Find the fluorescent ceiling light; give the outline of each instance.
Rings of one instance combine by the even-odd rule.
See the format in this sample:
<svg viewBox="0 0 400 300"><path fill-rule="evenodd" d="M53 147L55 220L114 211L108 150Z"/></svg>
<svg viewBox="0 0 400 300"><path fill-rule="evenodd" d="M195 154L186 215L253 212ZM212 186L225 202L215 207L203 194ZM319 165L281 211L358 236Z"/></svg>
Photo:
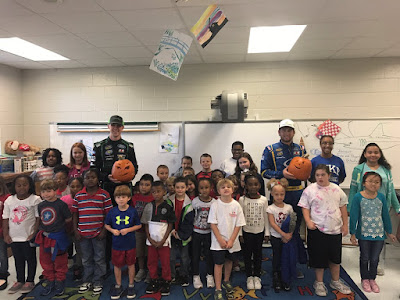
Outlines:
<svg viewBox="0 0 400 300"><path fill-rule="evenodd" d="M283 52L289 52L300 36L306 27L308 25L287 25L283 26L273 26L251 27L250 32L248 48L248 53L260 53Z"/></svg>
<svg viewBox="0 0 400 300"><path fill-rule="evenodd" d="M26 58L35 61L44 61L65 60L70 60L58 54L46 49L24 40L16 37L11 38L0 38L0 50L1 50Z"/></svg>

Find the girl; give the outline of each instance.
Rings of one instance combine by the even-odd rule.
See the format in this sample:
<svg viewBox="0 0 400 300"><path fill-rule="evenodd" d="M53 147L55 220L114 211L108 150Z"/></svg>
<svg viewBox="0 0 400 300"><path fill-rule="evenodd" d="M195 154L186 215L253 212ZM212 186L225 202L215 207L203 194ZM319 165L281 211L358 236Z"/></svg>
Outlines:
<svg viewBox="0 0 400 300"><path fill-rule="evenodd" d="M4 239L7 244L11 244L12 251L14 256L17 276L17 281L8 291L9 294L13 294L20 290L23 293L28 293L35 287L34 283L34 279L36 272L37 263L36 256L36 248L30 246L30 242L34 237L39 225L39 217L37 207L41 201L40 197L35 195L34 184L32 178L27 175L19 175L13 180L12 190L12 194L4 204L3 219L3 229ZM28 266L28 275L25 281L25 266L26 262Z"/></svg>
<svg viewBox="0 0 400 300"><path fill-rule="evenodd" d="M290 214L292 217L294 213L292 206L283 202L285 195L285 191L289 184L287 180L284 178L278 180L274 178L268 182L267 187L273 197L274 203L268 206L267 210L270 228L270 240L273 252L272 269L273 267L273 286L276 292L277 292L283 288L288 291L290 288L289 284L285 282L282 282L281 275L281 267L282 247L284 243L288 243L292 238L292 233L287 233L281 230L282 224Z"/></svg>
<svg viewBox="0 0 400 300"><path fill-rule="evenodd" d="M56 192L58 200L62 197L70 194L70 189L68 185L68 179L69 169L68 167L64 165L59 165L61 166L56 166L54 169L54 179L56 182L58 187Z"/></svg>
<svg viewBox="0 0 400 300"><path fill-rule="evenodd" d="M264 240L268 241L270 233L269 230L269 225L267 212L268 202L265 196L259 195L260 184L255 173L251 173L245 176L246 195L241 197L239 200L241 206L246 220L246 225L242 227L242 234L241 241L243 245L243 251L246 275L247 277L247 289L250 290L254 289L258 290L262 288L261 281L262 245Z"/></svg>
<svg viewBox="0 0 400 300"><path fill-rule="evenodd" d="M54 174L53 171L54 167L62 164L62 156L61 152L57 149L53 148L48 148L44 150L42 157L43 166L34 170L30 176L31 176L36 187L36 194L40 195L40 182L46 179L53 179Z"/></svg>
<svg viewBox="0 0 400 300"><path fill-rule="evenodd" d="M8 189L5 182L1 176L0 179L0 290L4 290L7 286L7 279L9 274L8 271L8 262L7 245L5 241L4 240L2 226L3 221L2 216L4 207L4 203L6 199L10 196Z"/></svg>
<svg viewBox="0 0 400 300"><path fill-rule="evenodd" d="M186 194L189 196L190 200L193 200L198 194L198 190L196 177L193 175L187 175L185 178L185 180L187 188Z"/></svg>
<svg viewBox="0 0 400 300"><path fill-rule="evenodd" d="M219 181L225 177L225 173L222 171L218 169L214 169L211 174L211 178L213 183L212 191L211 192L211 196L215 198L217 197L215 196L219 196L218 192L216 188L217 185Z"/></svg>
<svg viewBox="0 0 400 300"><path fill-rule="evenodd" d="M392 241L397 240L392 233L392 228L387 206L387 202L383 194L379 193L382 183L382 178L377 172L366 172L362 179L363 190L354 196L352 206L350 212L350 224L351 242L356 245L356 237L360 248L360 271L362 283L362 287L364 291L369 292L379 293L380 289L375 280L377 273L377 268L379 260L379 255L383 247L385 236L385 231Z"/></svg>
<svg viewBox="0 0 400 300"><path fill-rule="evenodd" d="M328 292L323 280L324 269L329 267L331 275L330 287L344 294L351 294L350 288L341 281L339 277L342 249L342 234L347 236L348 230L348 218L346 206L347 202L347 196L339 186L329 181L330 174L329 167L324 164L319 164L315 169L315 176L316 182L307 187L303 192L298 204L302 209L305 222L308 229L307 241L310 267L315 268L316 279L313 285L317 296L327 296Z"/></svg>
<svg viewBox="0 0 400 300"><path fill-rule="evenodd" d="M68 176L68 178L77 177L81 177L84 171L85 171L90 168L90 164L87 157L87 152L86 148L84 144L80 142L77 142L72 145L70 153L70 162L67 166L70 168Z"/></svg>
<svg viewBox="0 0 400 300"><path fill-rule="evenodd" d="M259 193L264 196L265 196L265 186L263 177L258 173L258 169L253 161L253 160L249 153L245 152L243 152L239 157L235 171L235 175L238 179L239 182L240 180L240 175L242 171L249 171L254 173L257 174L257 177L260 183L260 189ZM244 194L243 189L241 192L242 196Z"/></svg>
<svg viewBox="0 0 400 300"><path fill-rule="evenodd" d="M192 260L193 266L193 284L194 288L199 289L204 287L199 274L199 268L200 256L202 252L206 259L206 269L207 273L206 278L208 288L212 288L215 287L213 273L214 266L210 250L211 244L211 229L210 225L207 221L210 208L212 203L217 201L210 196L212 181L208 178L199 178L198 187L199 196L193 199L192 204L195 216L194 217L194 225L192 237L192 242L193 256Z"/></svg>

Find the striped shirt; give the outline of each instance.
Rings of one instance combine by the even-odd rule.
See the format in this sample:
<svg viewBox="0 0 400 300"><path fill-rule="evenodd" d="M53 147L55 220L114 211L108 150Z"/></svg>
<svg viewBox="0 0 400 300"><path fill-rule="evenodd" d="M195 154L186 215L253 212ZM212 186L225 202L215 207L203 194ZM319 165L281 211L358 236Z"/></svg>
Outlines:
<svg viewBox="0 0 400 300"><path fill-rule="evenodd" d="M112 208L112 204L110 196L108 192L104 190L99 187L95 194L87 194L86 187L78 193L75 196L71 210L73 212L78 212L78 230L84 238L93 238L97 236L101 231L104 225L104 220L106 215Z"/></svg>
<svg viewBox="0 0 400 300"><path fill-rule="evenodd" d="M45 166L35 169L31 175L30 175L34 182L38 182L42 181L46 179L53 179L54 175L54 167Z"/></svg>

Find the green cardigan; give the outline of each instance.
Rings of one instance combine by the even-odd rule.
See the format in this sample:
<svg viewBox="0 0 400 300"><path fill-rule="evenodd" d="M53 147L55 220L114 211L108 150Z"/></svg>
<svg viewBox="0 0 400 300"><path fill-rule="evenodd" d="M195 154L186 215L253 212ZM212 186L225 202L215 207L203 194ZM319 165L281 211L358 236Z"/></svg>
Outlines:
<svg viewBox="0 0 400 300"><path fill-rule="evenodd" d="M362 179L363 175L366 171L365 170L365 164L367 163L362 163L354 168L352 175L351 185L350 186L350 190L347 209L350 212L351 207L353 198L354 198L355 194L363 190ZM396 212L396 213L400 213L400 207L399 202L397 198L393 183L393 179L392 176L391 171L382 166L381 165L386 175L388 180L387 189L384 194L387 205L389 211L392 206Z"/></svg>

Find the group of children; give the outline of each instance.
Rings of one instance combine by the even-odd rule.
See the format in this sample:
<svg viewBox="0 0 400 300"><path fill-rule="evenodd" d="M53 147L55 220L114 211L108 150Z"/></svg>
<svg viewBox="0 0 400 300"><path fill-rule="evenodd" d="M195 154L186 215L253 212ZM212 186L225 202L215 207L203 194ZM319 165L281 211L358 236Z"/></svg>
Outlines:
<svg viewBox="0 0 400 300"><path fill-rule="evenodd" d="M271 206L260 190L264 185L250 156L244 153L238 157L235 173L225 178L225 171L211 169L212 159L209 154L203 154L200 159L202 170L195 175L189 156L183 157L181 168L170 178L168 166L162 165L157 168L158 181L154 181L150 174L143 175L133 189L125 185L118 185L113 195L117 205L113 208L110 194L100 187L98 169L89 168L70 177L71 166L61 165L61 153L56 149L49 149L44 157L44 167L36 171L33 176L19 175L14 180L10 195L5 184L0 180L0 200L3 222L0 248L0 289L6 288L8 272L7 244L11 244L18 281L9 289L9 293L28 292L33 289L37 263L35 246L41 247L39 256L44 278L41 294L45 296L53 292L59 296L63 294L66 275L70 240L75 243L76 257L74 269L77 275L83 270L82 283L79 288L79 293L90 291L95 295L101 294L107 269L106 252L107 231L112 237L112 249L111 260L114 267L115 283L110 292L111 299L119 299L124 290L122 286L122 268L127 265L129 280L127 299L136 297L134 282L148 279L146 293L170 294L170 284L190 285L189 275L193 274L193 287L198 289L203 287L203 277L208 288L215 288L214 299L223 299L222 288L230 299L234 290L230 280L233 267L239 259L239 252L243 248L247 289L261 289L262 243L270 240L273 252L273 285L276 290L290 290L291 276L283 276L282 261L293 238L291 225L296 218L293 207L283 202L288 182L284 179L271 179L267 185L273 200ZM329 167L320 164L315 171L315 181L304 190L298 205L302 209L308 232L307 240L310 266L315 268L316 279L314 285L316 295L327 296L327 289L323 281L324 268L330 268L332 279L329 286L347 295L352 291L339 278L341 258L341 236L348 233L347 198L338 185L329 182ZM374 172L367 172L363 179L364 190L356 195L350 215L350 231L353 243L357 237L361 252L360 267L363 284L375 292L380 292L375 280L377 262L386 232L394 241L384 199L378 192L381 182L380 176ZM206 274L201 274L199 264L203 257L206 264ZM40 197L35 195L34 179L40 182ZM179 274L176 269L176 260L180 257ZM135 273L136 257L140 269ZM369 256L372 248L377 255ZM161 278L158 270L159 262L161 266ZM25 264L29 272L25 276Z"/></svg>

